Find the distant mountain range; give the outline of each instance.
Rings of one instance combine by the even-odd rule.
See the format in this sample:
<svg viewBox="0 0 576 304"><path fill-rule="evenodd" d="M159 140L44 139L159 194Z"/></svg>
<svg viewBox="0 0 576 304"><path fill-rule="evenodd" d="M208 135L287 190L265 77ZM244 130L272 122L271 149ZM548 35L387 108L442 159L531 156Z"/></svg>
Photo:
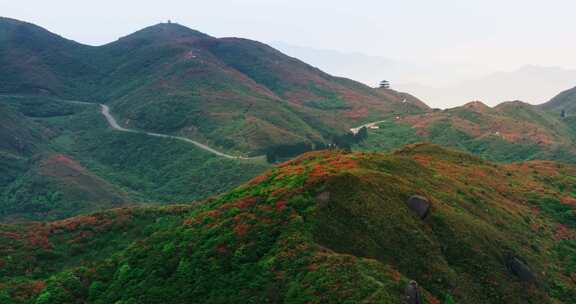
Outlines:
<svg viewBox="0 0 576 304"><path fill-rule="evenodd" d="M420 96L430 104L450 108L474 100L481 100L489 105L493 106L508 100L521 100L531 104L540 104L549 100L559 92L566 88L576 85L576 70L565 69L556 67L525 66L517 70L509 72L498 72L480 78L464 81L456 85L445 87L433 87L417 84L400 84L395 86L396 89L408 91Z"/></svg>
<svg viewBox="0 0 576 304"><path fill-rule="evenodd" d="M320 49L316 49L308 47L295 46L287 43L278 42L271 42L272 46L291 56L298 58L329 73L343 77L347 77L364 83L370 86L375 86L382 80L386 79L390 80L394 83L401 70L405 69L405 65L393 59L383 57L366 55L361 53L348 53L335 50Z"/></svg>

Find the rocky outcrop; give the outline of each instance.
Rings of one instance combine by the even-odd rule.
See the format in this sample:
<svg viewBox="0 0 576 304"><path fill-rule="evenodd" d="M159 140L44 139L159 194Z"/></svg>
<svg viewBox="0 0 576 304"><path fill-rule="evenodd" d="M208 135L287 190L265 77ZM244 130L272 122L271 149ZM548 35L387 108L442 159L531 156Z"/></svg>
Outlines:
<svg viewBox="0 0 576 304"><path fill-rule="evenodd" d="M416 195L412 195L407 201L407 205L411 211L413 211L420 219L424 219L429 215L431 207L431 205L430 201L426 198L422 196Z"/></svg>
<svg viewBox="0 0 576 304"><path fill-rule="evenodd" d="M415 281L410 281L408 285L406 286L404 294L403 304L422 304L424 303L420 294L418 283Z"/></svg>
<svg viewBox="0 0 576 304"><path fill-rule="evenodd" d="M506 266L508 270L511 274L515 276L523 282L532 283L537 281L536 275L532 271L524 261L517 257L512 257L508 258L506 262Z"/></svg>

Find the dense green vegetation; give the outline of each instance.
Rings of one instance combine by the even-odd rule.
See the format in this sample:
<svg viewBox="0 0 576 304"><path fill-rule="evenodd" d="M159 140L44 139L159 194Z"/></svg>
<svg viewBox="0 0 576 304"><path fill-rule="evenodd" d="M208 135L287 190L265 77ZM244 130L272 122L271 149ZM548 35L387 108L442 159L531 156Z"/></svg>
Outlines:
<svg viewBox="0 0 576 304"><path fill-rule="evenodd" d="M386 122L379 124L379 129L369 129L367 138L355 149L366 151L389 151L411 143L426 141L462 150L493 161L508 162L542 159L553 160L570 163L576 163L576 134L572 117L563 119L540 110L535 107L519 102L502 103L493 109L479 104L480 109L476 109L471 106L467 106L421 115L409 116L402 120L396 120L390 117Z"/></svg>
<svg viewBox="0 0 576 304"><path fill-rule="evenodd" d="M401 103L403 96L391 92L382 92L356 82L331 76L296 59L289 57L266 45L245 39L218 39L177 24L160 24L143 29L104 46L92 47L67 40L34 25L7 18L0 18L0 65L4 67L0 72L0 94L29 94L108 103L126 127L189 137L230 152L257 155L262 155L283 145L298 145L317 146L329 143L331 138L345 133L349 128L383 114L398 110L422 112L428 107L418 100L411 98L409 110ZM336 110L340 119L333 119Z"/></svg>
<svg viewBox="0 0 576 304"><path fill-rule="evenodd" d="M94 303L98 304L187 303L401 303L408 281L417 280L425 304L455 303L558 304L576 303L576 166L544 161L498 164L487 161L511 162L540 159L576 162L576 125L572 115L565 118L516 101L491 108L477 102L445 111L431 111L415 97L389 90L371 88L348 79L334 77L260 43L236 38L217 39L176 24L158 24L97 48L69 41L30 24L0 17L0 106L0 223L0 245L0 303L19 304ZM95 105L75 102L71 99L108 103L122 126L190 137L232 154L265 155L270 163L315 149L332 148L303 155L291 161L272 166L263 159L237 160L223 159L179 140L111 130ZM431 206L423 218L407 202L416 195ZM349 133L350 127L387 118L378 128ZM424 140L470 152L475 156L429 144L413 144Z"/></svg>
<svg viewBox="0 0 576 304"><path fill-rule="evenodd" d="M45 224L40 223L15 226L0 226L0 266L0 298L3 304L19 303L24 299L28 298L45 286L44 281L47 273L55 273L67 268L83 266L88 267L90 263L104 259L127 247L135 240L145 238L163 227L168 227L174 222L181 220L182 216L189 207L176 206L172 207L140 209L136 208L126 209L119 209L88 216L82 216L62 221ZM6 293L6 284L10 284L14 292Z"/></svg>
<svg viewBox="0 0 576 304"><path fill-rule="evenodd" d="M388 120L379 124L378 125L378 129L368 129L366 139L359 144L356 148L360 150L376 152L379 151L390 151L407 144L418 142L423 140L423 138L417 135L414 129L410 125L394 122L391 118Z"/></svg>
<svg viewBox="0 0 576 304"><path fill-rule="evenodd" d="M189 202L226 191L260 173L268 166L264 160L237 161L219 158L182 141L152 137L140 134L124 133L111 130L101 115L97 106L78 104L56 99L21 96L1 97L2 105L20 118L14 129L25 129L31 127L32 131L43 130L47 135L43 142L32 137L23 142L33 143L35 151L22 156L8 154L8 146L4 149L6 157L0 195L0 218L7 220L30 219L55 219L132 203L168 203Z"/></svg>
<svg viewBox="0 0 576 304"><path fill-rule="evenodd" d="M352 303L399 303L408 280L417 280L426 303L573 303L576 297L573 280L576 252L574 227L555 215L562 208L574 208L566 202L576 199L575 167L546 162L535 162L511 165L496 165L472 156L430 145L414 145L392 154L353 153L329 151L310 153L276 167L246 184L222 196L186 207L124 209L37 226L5 226L1 228L2 250L26 263L12 264L0 283L0 290L9 303L188 303L192 300L204 303ZM429 218L422 220L407 208L406 201L413 194L423 195L433 204ZM524 262L537 281L524 281L508 269L506 262L511 255ZM93 245L102 251L84 250Z"/></svg>
<svg viewBox="0 0 576 304"><path fill-rule="evenodd" d="M553 113L559 116L561 115L562 111L566 111L567 115L576 115L576 88L572 88L562 92L546 103L542 105L542 108Z"/></svg>
<svg viewBox="0 0 576 304"><path fill-rule="evenodd" d="M67 99L108 103L121 124L127 127L189 137L231 154L246 155L266 155L270 161L285 159L304 152L325 147L333 141L349 146L348 127L397 109L401 96L377 91L354 81L333 77L258 42L239 39L217 39L176 24L161 24L149 27L101 47L86 46L63 38L34 25L7 18L0 18L0 63L4 67L0 72L0 90L3 115L1 121L0 161L2 173L0 184L0 219L11 221L25 219L54 219L136 202L171 203L200 199L231 188L262 171L268 165L261 161L234 161L221 159L178 141L115 132L108 129L95 107L61 100ZM410 111L421 112L426 106L416 101Z"/></svg>

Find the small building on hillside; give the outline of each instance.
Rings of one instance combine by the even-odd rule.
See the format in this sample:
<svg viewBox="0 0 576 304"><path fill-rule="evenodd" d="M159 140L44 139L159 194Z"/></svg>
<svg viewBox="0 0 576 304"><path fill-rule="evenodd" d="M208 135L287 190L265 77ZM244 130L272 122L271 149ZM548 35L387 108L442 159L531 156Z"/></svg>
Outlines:
<svg viewBox="0 0 576 304"><path fill-rule="evenodd" d="M389 81L385 80L382 80L379 85L380 88L388 89L390 88L390 84Z"/></svg>

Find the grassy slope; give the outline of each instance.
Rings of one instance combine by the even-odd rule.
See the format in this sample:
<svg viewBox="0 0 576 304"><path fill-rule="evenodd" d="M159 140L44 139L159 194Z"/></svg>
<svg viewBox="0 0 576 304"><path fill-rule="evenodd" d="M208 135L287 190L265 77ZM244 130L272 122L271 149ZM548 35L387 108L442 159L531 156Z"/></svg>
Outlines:
<svg viewBox="0 0 576 304"><path fill-rule="evenodd" d="M93 256L85 267L74 267L61 272L39 267L35 277L18 272L12 275L20 279L6 278L4 295L39 294L35 303L182 303L192 300L206 303L252 303L275 302L304 303L399 303L403 289L409 279L418 280L427 303L572 303L576 298L574 275L576 271L576 223L574 219L574 204L576 200L576 168L550 162L532 162L507 165L496 165L472 156L430 145L414 145L391 154L322 152L310 153L282 165L221 197L193 206L168 225L152 227L153 231L105 261ZM523 283L508 272L504 262L510 255L522 259L538 277L538 283ZM433 204L431 216L423 221L410 212L404 202L413 194L425 195ZM62 239L49 236L52 246L58 247ZM24 250L16 245L15 253Z"/></svg>
<svg viewBox="0 0 576 304"><path fill-rule="evenodd" d="M546 103L540 106L544 109L555 113L555 115L559 115L562 110L566 110L570 115L574 115L576 112L576 88L572 88L561 93Z"/></svg>
<svg viewBox="0 0 576 304"><path fill-rule="evenodd" d="M35 130L44 130L44 143L35 137L20 137L24 143L35 143L34 151L20 157L6 143L2 150L11 158L6 161L7 165L2 167L8 174L4 176L0 207L3 220L28 219L51 219L67 217L84 212L104 209L130 202L172 203L195 200L226 191L263 171L267 166L264 162L252 161L239 162L219 158L180 141L156 138L138 134L123 133L110 130L100 114L97 106L77 105L45 98L23 97L2 97L2 106L19 117L13 126L15 130L26 131L28 126ZM17 156L20 162L12 161ZM4 119L5 124L11 120Z"/></svg>
<svg viewBox="0 0 576 304"><path fill-rule="evenodd" d="M422 141L427 141L464 150L490 160L510 162L537 159L547 159L572 163L576 161L576 133L570 126L570 119L562 120L533 106L519 102L507 102L494 108L490 108L478 103L473 103L460 107L443 111L404 117L399 120L391 118L377 130L370 130L367 140L359 145L358 149L372 151L385 151L399 147L404 144Z"/></svg>

